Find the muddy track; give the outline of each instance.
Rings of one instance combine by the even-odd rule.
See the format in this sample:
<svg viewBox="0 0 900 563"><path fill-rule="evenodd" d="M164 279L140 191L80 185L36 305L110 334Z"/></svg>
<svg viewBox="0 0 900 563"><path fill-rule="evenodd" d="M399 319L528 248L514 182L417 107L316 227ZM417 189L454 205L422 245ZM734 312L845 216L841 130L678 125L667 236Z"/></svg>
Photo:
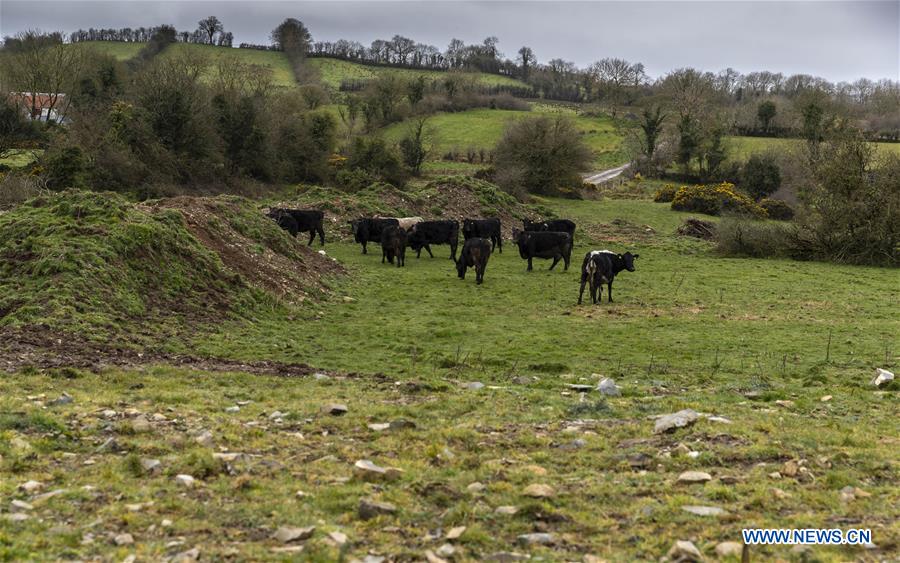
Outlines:
<svg viewBox="0 0 900 563"><path fill-rule="evenodd" d="M43 370L61 368L73 368L97 371L113 367L128 368L138 368L153 365L166 365L206 371L235 372L292 377L310 376L315 373L323 373L331 375L352 376L357 374L338 374L301 363L288 363L266 360L247 361L176 354L147 350L142 351L123 346L95 344L40 328L29 327L25 329L0 329L0 370L12 373L28 368Z"/></svg>

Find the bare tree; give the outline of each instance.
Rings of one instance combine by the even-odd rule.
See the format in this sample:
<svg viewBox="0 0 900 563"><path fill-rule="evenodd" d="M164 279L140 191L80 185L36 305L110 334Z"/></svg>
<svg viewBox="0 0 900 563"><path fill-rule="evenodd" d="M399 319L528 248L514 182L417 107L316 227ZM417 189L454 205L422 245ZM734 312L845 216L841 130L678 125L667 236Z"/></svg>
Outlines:
<svg viewBox="0 0 900 563"><path fill-rule="evenodd" d="M533 51L530 47L524 46L519 49L518 52L522 78L527 80L532 67L536 65L537 61Z"/></svg>
<svg viewBox="0 0 900 563"><path fill-rule="evenodd" d="M75 84L84 65L85 51L68 47L62 43L60 34L46 35L34 29L16 35L15 47L5 59L6 74L9 82L8 86L18 92L29 92L31 96L18 96L18 103L29 104L28 110L32 116L39 116L45 111L47 121L63 121L69 105L69 98L75 89Z"/></svg>
<svg viewBox="0 0 900 563"><path fill-rule="evenodd" d="M198 22L198 30L207 37L206 43L210 45L215 45L214 39L215 35L224 31L223 23L215 16L210 16L204 19L203 19Z"/></svg>

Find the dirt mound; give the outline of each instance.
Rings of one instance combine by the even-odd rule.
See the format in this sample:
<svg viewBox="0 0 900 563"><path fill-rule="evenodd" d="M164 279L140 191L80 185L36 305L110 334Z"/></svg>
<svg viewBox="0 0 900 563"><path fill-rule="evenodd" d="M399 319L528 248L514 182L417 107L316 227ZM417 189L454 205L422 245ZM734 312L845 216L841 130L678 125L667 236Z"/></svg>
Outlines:
<svg viewBox="0 0 900 563"><path fill-rule="evenodd" d="M501 220L504 235L509 236L513 227L518 226L523 217L544 218L552 215L548 210L523 204L491 183L466 176L448 176L435 179L424 186L401 190L387 184L375 184L359 192L348 193L332 188L313 186L300 186L295 194L272 203L271 207L315 208L325 211L326 237L350 238L349 220L365 216L378 216L393 217L420 216L427 219L455 219L496 217Z"/></svg>
<svg viewBox="0 0 900 563"><path fill-rule="evenodd" d="M160 210L176 210L183 216L187 229L207 248L217 254L227 269L242 276L250 286L266 290L294 303L323 294L328 289L323 277L343 273L343 269L338 262L288 236L250 202L236 197L193 197L184 196L151 202L140 207L154 213Z"/></svg>
<svg viewBox="0 0 900 563"><path fill-rule="evenodd" d="M714 240L716 232L716 227L714 223L694 218L688 218L684 220L682 225L677 228L676 233L683 236L688 236L698 238L705 240Z"/></svg>
<svg viewBox="0 0 900 563"><path fill-rule="evenodd" d="M37 327L87 341L147 345L183 332L227 320L248 317L262 307L272 307L272 293L289 301L299 301L325 293L327 276L341 271L339 264L304 247L247 201L239 198L177 198L136 205L113 193L67 191L34 199L0 216L0 327L19 329Z"/></svg>
<svg viewBox="0 0 900 563"><path fill-rule="evenodd" d="M601 241L627 245L637 241L645 241L655 235L655 230L648 225L638 225L621 218L615 218L610 223L588 224L585 228L585 232L587 236L588 240Z"/></svg>

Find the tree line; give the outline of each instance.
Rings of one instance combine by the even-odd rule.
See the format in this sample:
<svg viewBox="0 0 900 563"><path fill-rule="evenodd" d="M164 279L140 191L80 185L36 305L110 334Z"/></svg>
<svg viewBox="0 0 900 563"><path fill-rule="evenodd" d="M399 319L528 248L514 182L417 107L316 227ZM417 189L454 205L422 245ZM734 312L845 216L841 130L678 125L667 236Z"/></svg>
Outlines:
<svg viewBox="0 0 900 563"><path fill-rule="evenodd" d="M162 28L172 28L172 26L154 26L150 27L99 28L80 29L69 34L68 39L72 43L95 41L135 42L140 43L149 42L154 35ZM227 47L233 47L234 36L232 32L225 31L223 23L215 16L210 16L199 21L196 29L192 31L175 31L175 39L180 42L187 43L213 45Z"/></svg>

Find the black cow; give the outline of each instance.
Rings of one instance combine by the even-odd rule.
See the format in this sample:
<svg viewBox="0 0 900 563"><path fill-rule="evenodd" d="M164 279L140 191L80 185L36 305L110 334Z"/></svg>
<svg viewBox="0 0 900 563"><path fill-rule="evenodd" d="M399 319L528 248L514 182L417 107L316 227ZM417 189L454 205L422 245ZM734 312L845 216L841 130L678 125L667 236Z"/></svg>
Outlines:
<svg viewBox="0 0 900 563"><path fill-rule="evenodd" d="M394 225L385 227L381 234L382 258L382 263L384 263L386 258L389 263L393 264L395 257L397 267L405 266L405 254L407 243L407 232L399 226Z"/></svg>
<svg viewBox="0 0 900 563"><path fill-rule="evenodd" d="M564 260L565 270L568 269L571 257L572 245L572 238L570 234L565 232L542 232L520 231L513 229L513 238L518 247L521 258L528 260L528 271L533 270L532 263L533 258L553 259L553 263L550 268L551 271L560 260Z"/></svg>
<svg viewBox="0 0 900 563"><path fill-rule="evenodd" d="M602 295L602 284L606 282L608 289L608 302L613 302L611 289L615 276L624 269L630 272L635 272L634 261L640 255L627 252L623 254L617 254L607 250L587 252L582 265L581 281L578 304L582 303L583 292L586 283L589 283L589 288L592 304L600 303Z"/></svg>
<svg viewBox="0 0 900 563"><path fill-rule="evenodd" d="M523 227L525 231L534 232L567 232L574 240L574 234L576 229L576 225L573 221L566 219L559 219L540 222L534 222L528 219L523 219Z"/></svg>
<svg viewBox="0 0 900 563"><path fill-rule="evenodd" d="M296 237L298 233L310 232L310 237L307 246L311 245L317 233L320 240L320 244L324 247L324 230L323 226L324 212L316 210L280 209L272 209L269 213L270 217L278 221L279 225ZM282 221L285 216L290 216L294 221L296 225L296 231L292 229L292 225L284 226Z"/></svg>
<svg viewBox="0 0 900 563"><path fill-rule="evenodd" d="M458 245L459 233L459 225L458 221L452 220L440 220L436 221L424 221L413 225L409 232L409 245L417 254L418 259L421 253L422 248L426 249L429 255L433 258L433 254L430 248L430 244L449 244L451 251L451 259L456 260L456 254Z"/></svg>
<svg viewBox="0 0 900 563"><path fill-rule="evenodd" d="M466 271L468 267L474 267L476 272L476 283L480 285L483 281L484 275L488 260L492 251L492 243L488 240L484 238L469 238L464 244L457 265L457 271L460 279L465 279Z"/></svg>
<svg viewBox="0 0 900 563"><path fill-rule="evenodd" d="M276 209L272 209L266 215L274 220L275 220L279 227L284 230L288 231L291 236L296 237L298 233L298 225L296 220L286 210Z"/></svg>
<svg viewBox="0 0 900 563"><path fill-rule="evenodd" d="M367 255L367 242L373 242L380 243L382 238L382 232L386 227L399 225L398 219L392 218L362 218L357 220L351 221L351 225L354 236L354 241L362 245L362 253Z"/></svg>
<svg viewBox="0 0 900 563"><path fill-rule="evenodd" d="M502 247L501 224L500 219L494 218L488 219L465 219L462 228L463 238L467 241L472 238L485 238L491 240L492 252L495 247L502 253Z"/></svg>

